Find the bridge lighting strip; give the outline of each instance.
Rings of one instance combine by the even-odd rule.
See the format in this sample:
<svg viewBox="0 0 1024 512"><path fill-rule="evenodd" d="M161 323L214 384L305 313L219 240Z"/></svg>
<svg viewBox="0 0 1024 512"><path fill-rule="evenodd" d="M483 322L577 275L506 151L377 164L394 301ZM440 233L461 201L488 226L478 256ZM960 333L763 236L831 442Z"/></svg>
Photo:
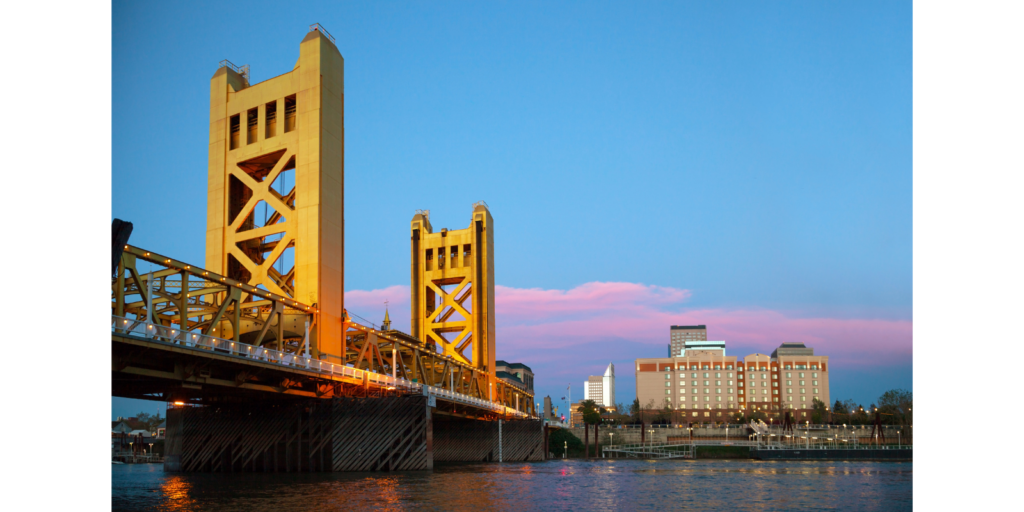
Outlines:
<svg viewBox="0 0 1024 512"><path fill-rule="evenodd" d="M269 357L265 360L255 359L259 361L285 367L301 369L329 375L336 375L335 368L342 368L341 376L345 375L345 368L353 371L353 376L366 373L376 376L373 381L378 384L382 382L386 388L389 384L395 387L400 385L407 389L419 389L437 397L446 398L453 401L488 409L508 415L530 417L527 413L505 406L501 403L476 398L468 395L421 383L416 383L370 370L364 370L334 363L320 359L308 358L291 353L293 363L304 359L309 367L303 367L296 364L288 364L283 362L283 357L290 354L280 351L276 351L279 361L271 361ZM229 344L233 347L236 342L203 334L191 333L194 340L199 336ZM115 325L114 330L119 329L116 325L120 319L122 325L126 325L131 321L135 321L140 326L144 323L136 319L132 320L122 317L112 316ZM156 327L167 329L173 334L178 331L157 324L145 323L148 331ZM179 345L172 338L168 341L158 339L167 337L157 333L150 335L161 342ZM202 346L199 340L190 345L182 345L193 350L201 350L196 346ZM261 348L239 342L239 346L245 346L251 354L252 348ZM132 332L125 327L120 327L126 336ZM329 371L324 369L325 363L330 366ZM228 355L236 356L232 349ZM268 349L263 349L263 354L268 354ZM315 369L312 364L314 361L318 363ZM211 344L210 348L216 352L216 348ZM239 354L238 357L249 359Z"/></svg>

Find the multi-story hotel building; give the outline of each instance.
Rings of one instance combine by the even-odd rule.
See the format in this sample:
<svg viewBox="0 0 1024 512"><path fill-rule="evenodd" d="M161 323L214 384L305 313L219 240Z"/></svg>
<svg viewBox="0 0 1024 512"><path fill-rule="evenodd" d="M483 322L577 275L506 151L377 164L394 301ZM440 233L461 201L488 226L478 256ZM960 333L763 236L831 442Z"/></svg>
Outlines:
<svg viewBox="0 0 1024 512"><path fill-rule="evenodd" d="M637 394L641 407L652 406L657 409L668 407L683 412L689 421L721 421L734 412L765 411L773 416L784 410L794 411L797 419L809 418L814 398L829 404L828 356L814 356L812 348L807 348L801 343L784 343L770 355L752 354L741 359L735 356L726 356L724 347L697 346L684 349L680 357L639 359L635 363Z"/></svg>
<svg viewBox="0 0 1024 512"><path fill-rule="evenodd" d="M707 341L707 334L706 325L684 326L676 326L674 325L670 327L670 340L668 357L675 357L681 355L687 341Z"/></svg>

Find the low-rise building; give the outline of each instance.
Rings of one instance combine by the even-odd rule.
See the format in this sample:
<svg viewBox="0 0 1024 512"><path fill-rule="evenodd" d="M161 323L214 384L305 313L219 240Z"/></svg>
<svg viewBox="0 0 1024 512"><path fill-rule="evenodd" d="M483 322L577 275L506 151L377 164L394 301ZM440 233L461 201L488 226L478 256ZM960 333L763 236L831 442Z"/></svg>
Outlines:
<svg viewBox="0 0 1024 512"><path fill-rule="evenodd" d="M663 409L667 407L681 412L688 421L724 421L729 415L737 412L762 411L774 416L785 410L793 411L798 420L809 419L814 399L830 404L828 377L829 364L828 356L815 356L812 349L800 343L784 343L770 355L752 354L745 357L725 356L724 342L722 347L696 346L685 349L680 357L637 359L635 363L637 395L642 408Z"/></svg>

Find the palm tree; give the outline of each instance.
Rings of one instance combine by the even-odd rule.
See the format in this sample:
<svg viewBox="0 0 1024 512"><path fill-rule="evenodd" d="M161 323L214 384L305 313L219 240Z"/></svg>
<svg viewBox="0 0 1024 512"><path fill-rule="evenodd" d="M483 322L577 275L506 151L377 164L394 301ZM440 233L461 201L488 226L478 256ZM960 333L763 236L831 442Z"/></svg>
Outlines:
<svg viewBox="0 0 1024 512"><path fill-rule="evenodd" d="M595 425L595 442L597 442L597 425L601 420L600 414L598 410L598 406L594 400L590 399L581 402L580 407L581 415L584 423L585 435L585 457L589 459L589 424ZM595 446L595 456L597 455Z"/></svg>

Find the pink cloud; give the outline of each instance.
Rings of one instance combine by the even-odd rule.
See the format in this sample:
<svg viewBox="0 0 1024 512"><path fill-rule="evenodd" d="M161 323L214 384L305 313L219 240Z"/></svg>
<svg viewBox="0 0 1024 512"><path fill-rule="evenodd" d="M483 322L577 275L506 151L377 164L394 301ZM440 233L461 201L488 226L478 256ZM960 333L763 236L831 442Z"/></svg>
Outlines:
<svg viewBox="0 0 1024 512"><path fill-rule="evenodd" d="M744 356L754 352L769 353L783 342L803 342L820 354L842 361L844 366L865 366L876 363L906 363L912 360L912 321L859 318L808 317L795 312L752 307L744 308L695 308L684 305L691 295L688 290L631 283L592 282L567 290L526 289L497 286L495 299L499 358L535 359L538 351L584 346L599 341L623 340L652 347L649 352L633 357L659 357L665 355L670 325L707 324L710 339L725 340L730 355ZM407 286L393 286L380 290L346 292L346 307L378 323L383 316L383 300L390 300L391 318L399 329L407 330L409 319L409 294Z"/></svg>

